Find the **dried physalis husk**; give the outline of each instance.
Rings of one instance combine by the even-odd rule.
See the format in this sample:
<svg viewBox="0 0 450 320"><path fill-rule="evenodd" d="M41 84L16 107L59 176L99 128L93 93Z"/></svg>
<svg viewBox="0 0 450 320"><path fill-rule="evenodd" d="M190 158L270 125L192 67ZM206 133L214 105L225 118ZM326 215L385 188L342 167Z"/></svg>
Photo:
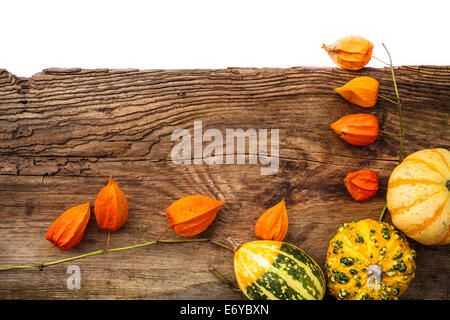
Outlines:
<svg viewBox="0 0 450 320"><path fill-rule="evenodd" d="M167 208L166 213L170 224L176 233L182 236L193 236L202 232L212 223L215 218L217 213L226 202L216 200L207 196L199 195L191 195L182 198L174 202Z"/></svg>
<svg viewBox="0 0 450 320"><path fill-rule="evenodd" d="M364 38L360 36L348 36L340 39L328 46L323 44L322 48L324 48L327 52L335 64L345 69L354 70L358 70L363 68L370 60L372 56L373 46L371 42Z"/></svg>
<svg viewBox="0 0 450 320"><path fill-rule="evenodd" d="M261 215L257 222L255 226L255 235L260 238L264 240L268 240L281 241L285 238L288 228L288 218L284 199L276 205L269 209Z"/></svg>
<svg viewBox="0 0 450 320"><path fill-rule="evenodd" d="M78 244L82 239L87 225L90 218L90 202L85 203L85 204L73 207L62 214L55 220L46 233L46 239L53 243L54 245L62 250L67 250L72 248Z"/></svg>
<svg viewBox="0 0 450 320"><path fill-rule="evenodd" d="M364 170L354 171L347 174L346 178L344 179L344 183L348 191L355 200L360 201L364 201L369 199L375 195L378 190L378 174L372 170L366 169Z"/></svg>
<svg viewBox="0 0 450 320"><path fill-rule="evenodd" d="M378 135L379 131L379 127L377 118L369 114L352 114L343 117L338 120L329 126L341 137L341 138L351 144L359 146L364 146L373 143L376 139Z"/></svg>
<svg viewBox="0 0 450 320"><path fill-rule="evenodd" d="M379 82L375 79L371 77L362 76L353 79L341 87L333 89L338 93L345 99L350 102L359 106L367 108L373 107L377 102L379 86Z"/></svg>
<svg viewBox="0 0 450 320"><path fill-rule="evenodd" d="M124 224L127 219L129 210L127 198L112 177L110 177L108 184L99 192L95 201L94 210L98 225L102 228L111 231L117 230Z"/></svg>

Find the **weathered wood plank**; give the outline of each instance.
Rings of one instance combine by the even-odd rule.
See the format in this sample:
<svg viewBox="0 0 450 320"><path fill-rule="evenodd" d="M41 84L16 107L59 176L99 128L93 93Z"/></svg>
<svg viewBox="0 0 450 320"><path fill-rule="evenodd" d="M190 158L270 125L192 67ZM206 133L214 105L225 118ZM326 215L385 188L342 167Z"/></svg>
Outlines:
<svg viewBox="0 0 450 320"><path fill-rule="evenodd" d="M287 240L303 248L323 266L327 247L339 224L357 219L377 218L384 203L384 189L366 203L356 203L347 193L341 181L349 171L370 167L379 173L381 187L386 186L391 171L397 165L398 137L381 135L374 144L362 148L349 145L331 131L328 125L348 113L370 113L378 117L382 130L396 132L399 124L395 106L381 100L371 109L362 109L348 103L332 90L358 75L372 76L380 80L382 96L394 97L389 69L366 69L356 72L333 68L313 68L297 67L288 69L162 70L116 70L48 69L30 78L18 78L0 69L0 265L39 263L49 244L44 237L48 227L57 216L71 206L94 200L97 193L112 174L129 199L130 216L123 228L111 235L111 247L123 246L155 239L166 226L165 208L176 199L191 194L202 194L228 201L213 224L200 236L225 241L229 236L236 242L254 240L253 227L261 212L286 197L290 222ZM68 264L57 265L40 272L36 270L0 272L0 297L30 299L104 298L197 299L243 298L220 284L207 270L211 264L233 279L232 254L209 243L182 244L160 244L150 247L92 257L74 262L82 271L81 290L69 290L66 286ZM172 148L171 133L178 128L193 130L194 120L203 120L203 129L216 128L225 134L225 129L280 129L280 168L275 176L260 175L261 165L175 165L169 156ZM403 102L406 133L405 154L429 147L450 147L450 67L406 66L395 69ZM417 274L403 299L449 299L450 246L426 247L411 241L418 253ZM49 260L67 257L103 248L106 240L105 231L98 228L92 215L83 243L68 252L53 250ZM176 238L172 231L165 237Z"/></svg>

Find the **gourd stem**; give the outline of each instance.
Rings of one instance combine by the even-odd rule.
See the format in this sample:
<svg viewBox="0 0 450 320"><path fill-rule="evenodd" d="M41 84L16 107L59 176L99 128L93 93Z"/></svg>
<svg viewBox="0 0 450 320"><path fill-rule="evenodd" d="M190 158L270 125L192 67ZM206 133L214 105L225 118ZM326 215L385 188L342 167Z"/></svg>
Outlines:
<svg viewBox="0 0 450 320"><path fill-rule="evenodd" d="M367 283L368 288L371 290L378 290L381 286L382 280L381 282L383 270L381 266L377 264L373 264L369 265L366 272L368 276Z"/></svg>
<svg viewBox="0 0 450 320"><path fill-rule="evenodd" d="M37 265L20 265L12 266L0 267L0 271L12 270L19 269L31 269L36 268L41 270L46 267L70 261L82 259L88 257L106 253L110 253L144 247L155 244L160 243L175 243L198 242L210 242L219 246L227 249L233 252L235 251L232 248L227 246L224 244L217 241L205 238L200 239L174 239L162 240L150 241L139 244L128 246L108 249L108 248L76 256L45 263L44 262L50 251L53 248L54 244L49 248L41 263Z"/></svg>
<svg viewBox="0 0 450 320"><path fill-rule="evenodd" d="M385 202L384 206L380 215L379 220L381 222L383 221L384 215L387 209L387 203Z"/></svg>
<svg viewBox="0 0 450 320"><path fill-rule="evenodd" d="M234 285L232 281L228 280L226 277L216 270L213 266L209 266L209 268L208 270L215 276L224 284L228 287L236 292L241 292L241 290Z"/></svg>

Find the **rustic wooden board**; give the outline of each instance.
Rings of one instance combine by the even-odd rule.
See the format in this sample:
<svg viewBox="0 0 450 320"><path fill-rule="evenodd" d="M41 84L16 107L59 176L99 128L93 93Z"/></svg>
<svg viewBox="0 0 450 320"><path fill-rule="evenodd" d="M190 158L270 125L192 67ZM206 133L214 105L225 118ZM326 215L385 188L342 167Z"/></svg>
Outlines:
<svg viewBox="0 0 450 320"><path fill-rule="evenodd" d="M395 105L380 100L373 109L363 109L348 103L335 93L332 89L359 75L373 76L381 82L380 94L394 98L390 69L365 69L355 72L332 68L311 68L297 67L286 69L257 69L231 68L223 70L114 70L48 69L30 78L17 78L5 70L0 71L0 265L38 264L49 245L44 234L54 219L69 207L93 200L112 174L129 199L130 215L125 225L111 236L111 247L125 246L155 239L166 226L165 208L178 198L191 194L202 194L228 201L214 222L200 237L208 237L223 241L230 237L237 243L255 239L253 232L254 224L261 213L285 197L290 221L286 240L306 250L323 266L327 247L339 224L357 219L377 218L383 206L388 178L397 161L399 141L397 137L381 134L374 144L364 147L350 146L330 130L329 125L341 116L352 113L371 113L377 117L383 130L397 133L399 124ZM42 270L14 270L0 273L0 298L27 299L243 299L241 295L223 286L207 270L211 264L233 280L232 253L208 243L164 244L110 254L106 254L55 266ZM194 120L203 120L203 129L216 128L225 133L226 128L278 128L280 132L280 168L275 176L260 175L261 165L175 165L169 157L172 148L171 133L179 127L192 131ZM403 98L406 136L405 154L431 147L449 148L450 67L405 66L396 68L400 94ZM424 246L410 240L418 255L417 274L402 299L449 299L450 246ZM379 173L382 190L369 202L357 203L348 195L342 182L347 172L369 167ZM82 243L70 251L53 250L48 261L80 254L103 248L106 240L106 232L98 228L93 214ZM82 274L80 291L66 288L67 268L71 264L79 265ZM164 238L178 238L170 229Z"/></svg>

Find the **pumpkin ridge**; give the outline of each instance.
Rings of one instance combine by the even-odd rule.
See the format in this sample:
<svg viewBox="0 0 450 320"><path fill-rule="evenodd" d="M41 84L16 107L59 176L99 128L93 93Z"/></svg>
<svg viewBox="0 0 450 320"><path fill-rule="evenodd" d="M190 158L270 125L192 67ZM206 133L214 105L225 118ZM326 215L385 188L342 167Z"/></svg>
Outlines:
<svg viewBox="0 0 450 320"><path fill-rule="evenodd" d="M388 188L392 189L402 185L411 184L413 185L416 184L433 185L431 184L440 185L443 183L431 180L426 180L410 179L406 179L398 178L398 179L391 181L388 184Z"/></svg>
<svg viewBox="0 0 450 320"><path fill-rule="evenodd" d="M427 195L427 197L416 199L412 204L405 206L401 206L396 208L392 210L392 213L390 210L391 215L394 216L401 214L403 214L408 210L417 205L420 204L425 201L429 200L443 191L441 190L438 191L433 193L429 195Z"/></svg>
<svg viewBox="0 0 450 320"><path fill-rule="evenodd" d="M418 225L417 225L411 230L404 233L408 236L410 236L414 235L427 228L440 217L446 205L446 204L450 197L450 193L448 193L446 198L441 205L435 212L433 216L431 218L427 219L422 223Z"/></svg>
<svg viewBox="0 0 450 320"><path fill-rule="evenodd" d="M439 174L444 178L445 178L445 175L440 171L433 166L433 165L426 161L422 159L410 158L405 158L403 161L403 163L408 162L414 162L423 164L429 168L431 170Z"/></svg>
<svg viewBox="0 0 450 320"><path fill-rule="evenodd" d="M445 244L448 239L449 239L450 235L450 225L448 226L448 230L447 232L438 243L439 244Z"/></svg>
<svg viewBox="0 0 450 320"><path fill-rule="evenodd" d="M429 150L437 154L438 154L442 161L446 166L448 171L450 172L450 168L444 155L437 149L431 149Z"/></svg>

